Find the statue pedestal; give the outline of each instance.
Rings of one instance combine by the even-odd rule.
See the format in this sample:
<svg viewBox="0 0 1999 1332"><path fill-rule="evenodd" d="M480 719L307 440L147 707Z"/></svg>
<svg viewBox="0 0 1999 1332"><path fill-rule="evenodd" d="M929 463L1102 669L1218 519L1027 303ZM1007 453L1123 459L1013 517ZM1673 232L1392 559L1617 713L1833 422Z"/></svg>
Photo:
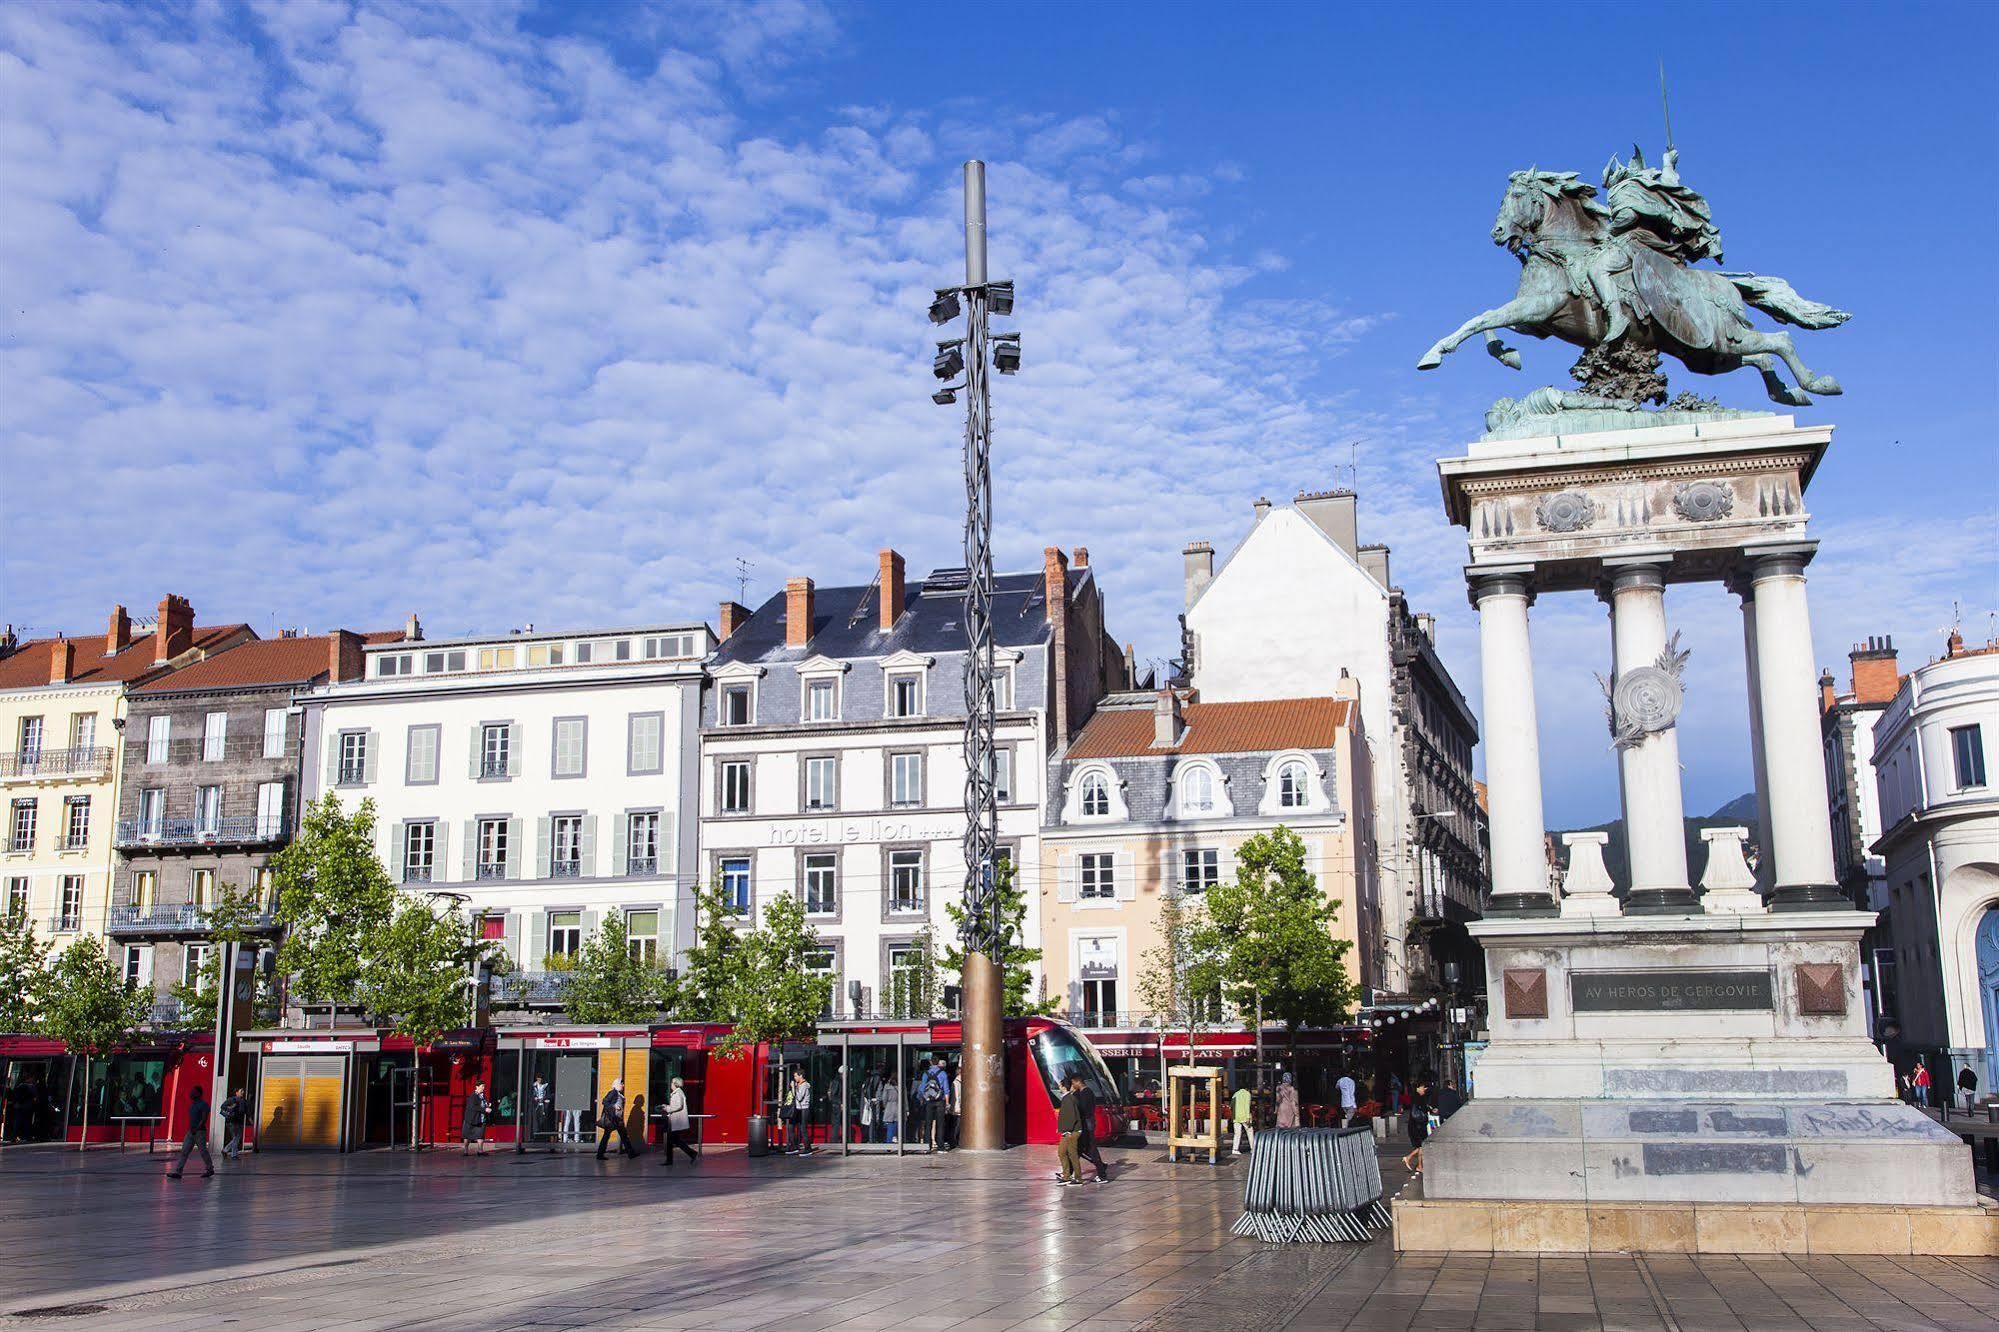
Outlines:
<svg viewBox="0 0 1999 1332"><path fill-rule="evenodd" d="M1969 1152L1957 1137L1893 1095L1892 1071L1866 1037L1857 945L1873 913L1840 912L1487 920L1469 926L1487 950L1491 1043L1476 1065L1474 1097L1426 1143L1420 1195L1396 1201L1397 1247L1509 1249L1579 1251L1659 1247L1695 1251L1999 1253L1999 1210L1980 1205Z"/></svg>

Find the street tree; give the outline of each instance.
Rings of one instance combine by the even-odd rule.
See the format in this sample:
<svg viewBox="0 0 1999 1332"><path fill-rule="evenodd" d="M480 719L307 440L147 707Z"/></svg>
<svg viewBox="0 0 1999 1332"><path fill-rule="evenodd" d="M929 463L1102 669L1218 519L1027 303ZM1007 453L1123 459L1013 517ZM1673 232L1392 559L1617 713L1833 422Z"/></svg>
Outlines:
<svg viewBox="0 0 1999 1332"><path fill-rule="evenodd" d="M304 810L299 835L272 860L276 916L286 933L277 958L280 971L291 979L293 999L308 1003L349 1004L359 1001L364 962L376 934L389 926L396 913L396 887L375 850L376 811L372 800L363 800L352 814L345 812L336 794L330 793Z"/></svg>
<svg viewBox="0 0 1999 1332"><path fill-rule="evenodd" d="M1003 1012L1006 1017L1038 1016L1053 1013L1059 1005L1044 994L1037 999L1033 994L1035 965L1043 958L1042 950L1028 947L1024 936L1029 903L1025 891L1019 886L1016 866L1010 857L999 860L995 880L995 897L1005 940L1002 950ZM962 903L946 902L945 910L952 926L951 941L944 947L941 958L943 969L962 977L965 958L960 942L966 917Z"/></svg>
<svg viewBox="0 0 1999 1332"><path fill-rule="evenodd" d="M732 1020L728 1008L731 985L742 960L743 932L738 923L742 918L731 910L719 884L697 887L694 894L696 937L684 955L673 1015L683 1021L724 1022Z"/></svg>
<svg viewBox="0 0 1999 1332"><path fill-rule="evenodd" d="M744 935L722 991L723 1006L734 1029L720 1047L730 1054L762 1042L779 1042L809 1033L830 1005L833 977L815 968L819 947L816 932L805 918L801 902L784 895L765 905L759 925Z"/></svg>
<svg viewBox="0 0 1999 1332"><path fill-rule="evenodd" d="M362 1007L395 1034L408 1038L420 1050L453 1029L471 1025L479 966L496 945L476 938L456 902L426 903L405 898L386 926L371 933L365 942L354 991ZM414 1145L418 1131L417 1106L412 1107L412 1140Z"/></svg>
<svg viewBox="0 0 1999 1332"><path fill-rule="evenodd" d="M37 937L33 923L24 917L0 916L0 1032L27 1033L37 1029L41 1013L50 943Z"/></svg>
<svg viewBox="0 0 1999 1332"><path fill-rule="evenodd" d="M178 1013L175 1022L180 1029L192 1031L211 1030L215 1027L220 999L225 987L221 970L226 943L244 944L250 937L250 927L257 912L256 904L247 896L226 885L220 889L216 900L204 913L204 925L212 944L197 976L191 980L184 979L171 987L170 994L177 1001Z"/></svg>
<svg viewBox="0 0 1999 1332"><path fill-rule="evenodd" d="M1188 1032L1189 1060L1197 1053L1199 1031L1220 1024L1222 1010L1217 959L1201 951L1200 940L1206 921L1199 899L1173 891L1162 898L1159 921L1160 943L1142 954L1136 988L1139 997L1160 1023L1162 1034L1160 1045L1161 1082L1165 1083L1167 1054L1163 1034L1174 1029Z"/></svg>
<svg viewBox="0 0 1999 1332"><path fill-rule="evenodd" d="M84 1145L88 1142L90 1062L131 1041L151 1013L151 994L128 982L108 957L100 940L81 938L60 953L45 974L40 1002L42 1033L60 1041L84 1063Z"/></svg>
<svg viewBox="0 0 1999 1332"><path fill-rule="evenodd" d="M651 1022L674 1007L676 983L664 966L633 954L622 917L608 914L596 936L585 943L567 979L565 1010L572 1023L595 1025Z"/></svg>
<svg viewBox="0 0 1999 1332"><path fill-rule="evenodd" d="M1306 847L1296 834L1282 825L1248 839L1236 849L1236 875L1207 889L1205 908L1191 935L1197 980L1212 975L1219 992L1253 1025L1259 1066L1263 1063L1263 1028L1266 1018L1282 1022L1294 1033L1301 1026L1331 1025L1345 1016L1355 995L1343 961L1349 944L1332 936L1336 907L1306 866Z"/></svg>

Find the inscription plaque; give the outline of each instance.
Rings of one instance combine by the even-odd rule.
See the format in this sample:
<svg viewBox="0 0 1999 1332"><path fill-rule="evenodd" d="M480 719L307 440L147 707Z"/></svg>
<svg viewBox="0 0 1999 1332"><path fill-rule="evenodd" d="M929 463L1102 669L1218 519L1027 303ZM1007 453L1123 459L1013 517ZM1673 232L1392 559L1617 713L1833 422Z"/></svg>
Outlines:
<svg viewBox="0 0 1999 1332"><path fill-rule="evenodd" d="M1571 973L1571 1005L1575 1012L1622 1012L1724 1010L1770 1010L1774 1008L1772 980L1768 970L1664 970Z"/></svg>

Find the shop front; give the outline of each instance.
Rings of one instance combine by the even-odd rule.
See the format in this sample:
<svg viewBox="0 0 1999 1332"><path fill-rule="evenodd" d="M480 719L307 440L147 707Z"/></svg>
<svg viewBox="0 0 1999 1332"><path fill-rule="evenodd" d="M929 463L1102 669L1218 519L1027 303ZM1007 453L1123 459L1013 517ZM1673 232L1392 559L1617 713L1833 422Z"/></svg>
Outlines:
<svg viewBox="0 0 1999 1332"><path fill-rule="evenodd" d="M1127 1127L1132 1132L1160 1133L1165 1131L1166 1106L1162 1091L1167 1067L1191 1064L1220 1068L1226 1093L1244 1085L1260 1090L1266 1103L1258 1111L1262 1123L1275 1113L1266 1102L1284 1074L1290 1073L1299 1090L1302 1121L1309 1125L1337 1118L1337 1080L1343 1070L1353 1074L1363 1102L1377 1075L1374 1032L1356 1026L1288 1032L1278 1027L1265 1029L1262 1062L1259 1066L1254 1034L1244 1031L1165 1031L1152 1028L1094 1029L1085 1033L1105 1063L1129 1116Z"/></svg>
<svg viewBox="0 0 1999 1332"><path fill-rule="evenodd" d="M351 1150L367 1141L369 1102L356 1091L365 1084L382 1044L380 1034L370 1027L318 1031L285 1029L245 1032L237 1042L253 1097L248 1145L261 1149L337 1151Z"/></svg>

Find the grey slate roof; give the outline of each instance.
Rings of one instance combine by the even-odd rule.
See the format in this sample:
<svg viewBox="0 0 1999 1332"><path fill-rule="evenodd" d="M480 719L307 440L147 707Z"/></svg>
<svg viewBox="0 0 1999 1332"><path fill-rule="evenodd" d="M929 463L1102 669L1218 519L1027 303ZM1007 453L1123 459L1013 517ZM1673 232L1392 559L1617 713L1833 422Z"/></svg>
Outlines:
<svg viewBox="0 0 1999 1332"><path fill-rule="evenodd" d="M963 574L953 579L948 571L934 571L926 579L905 583L905 611L889 634L879 630L879 590L871 585L815 588L812 641L803 649L786 648L786 596L782 591L769 598L715 653L711 665L794 661L820 655L835 659L881 657L905 650L927 655L964 650L965 640L962 622ZM1019 648L1045 643L1053 636L1045 608L1043 576L1037 572L996 575L993 605L995 640L1000 647ZM1092 574L1088 568L1070 570L1068 584L1071 597Z"/></svg>

